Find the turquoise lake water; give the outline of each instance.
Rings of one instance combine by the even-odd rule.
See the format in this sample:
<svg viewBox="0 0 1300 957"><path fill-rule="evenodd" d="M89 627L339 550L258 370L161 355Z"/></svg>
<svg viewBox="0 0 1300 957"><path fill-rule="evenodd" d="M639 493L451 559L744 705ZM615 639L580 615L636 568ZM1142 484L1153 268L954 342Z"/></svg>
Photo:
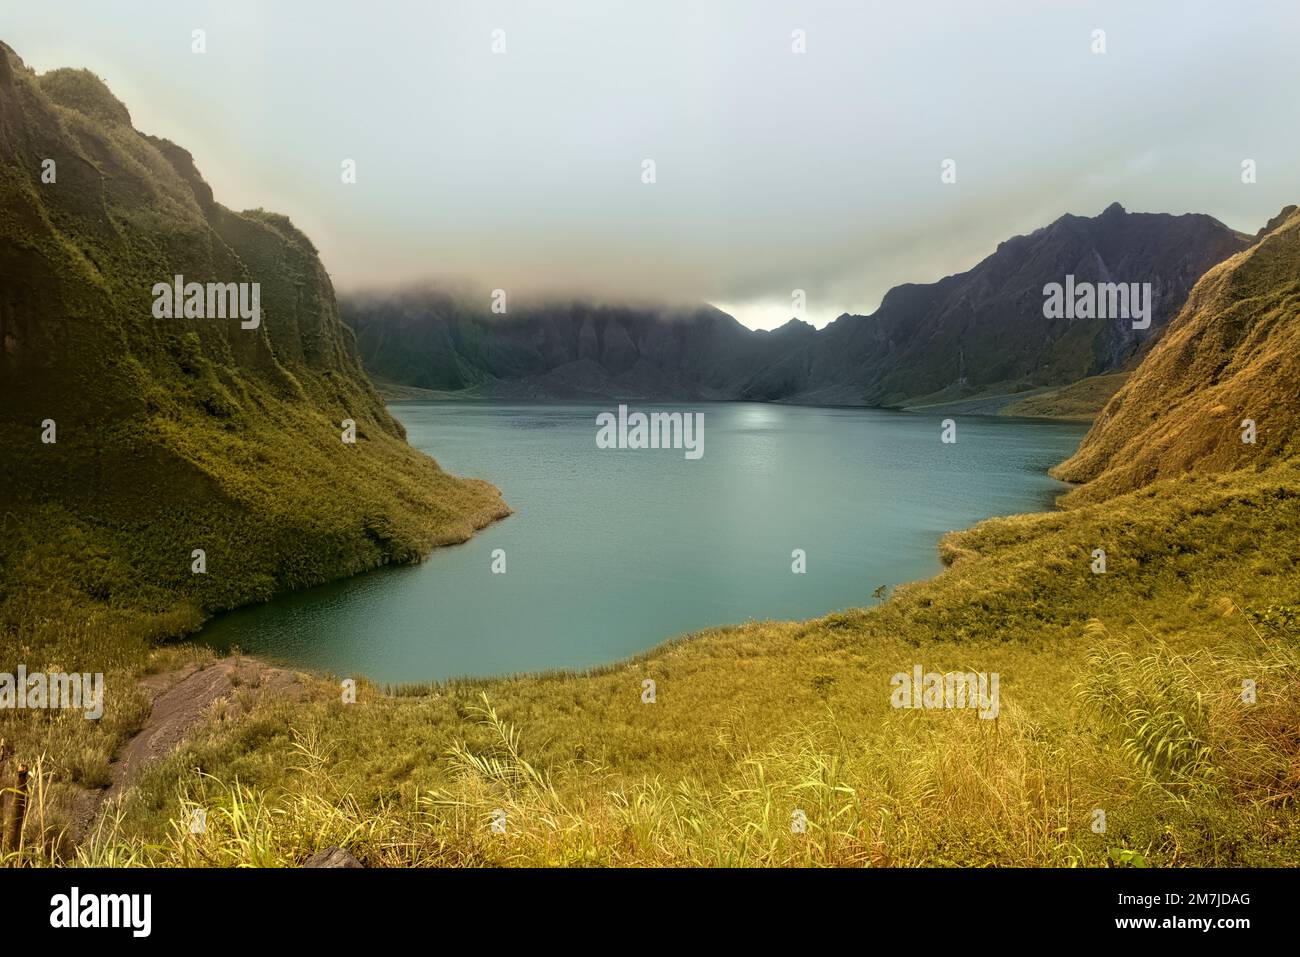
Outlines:
<svg viewBox="0 0 1300 957"><path fill-rule="evenodd" d="M926 578L940 571L938 537L989 516L1047 509L1066 486L1047 477L1046 469L1070 455L1087 429L1082 425L1007 418L957 417L957 442L943 444L940 415L737 403L679 406L630 403L632 410L704 413L704 455L692 461L679 449L598 449L596 416L618 404L404 403L389 406L407 428L409 441L454 474L484 478L497 485L516 514L480 532L466 544L436 551L421 565L383 569L218 616L198 637L221 649L235 648L293 664L390 683L600 665L628 657L684 632L747 620L808 618L870 601L873 588ZM791 573L794 549L806 552L806 574ZM493 551L505 551L506 574L492 573Z"/></svg>

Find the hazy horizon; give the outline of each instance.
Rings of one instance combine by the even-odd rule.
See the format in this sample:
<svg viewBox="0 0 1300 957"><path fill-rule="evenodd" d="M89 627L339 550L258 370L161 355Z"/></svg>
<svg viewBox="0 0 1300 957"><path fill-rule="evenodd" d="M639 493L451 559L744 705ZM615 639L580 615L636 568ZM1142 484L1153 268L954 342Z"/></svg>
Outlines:
<svg viewBox="0 0 1300 957"><path fill-rule="evenodd" d="M1133 212L1205 213L1249 234L1298 196L1300 132L1278 112L1277 90L1296 89L1300 68L1287 43L1300 23L1300 8L1228 8L1209 3L1004 3L978 10L954 2L922 10L844 8L837 4L662 3L643 9L576 2L547 12L522 3L382 3L337 9L300 2L141 2L123 10L75 0L51 7L10 9L1 36L32 68L83 67L103 77L141 129L187 148L224 206L282 211L311 236L340 292L429 281L507 289L513 296L552 293L713 304L754 328L770 328L792 318L791 291L806 291L804 319L820 327L842 313L870 313L888 289L903 282L929 282L972 266L1012 235L1027 233L1068 212L1092 217L1116 200ZM206 53L191 52L193 29L206 30ZM941 183L941 163L956 160L956 183ZM1257 183L1240 180L1244 159L1257 163ZM342 182L341 163L356 160L356 183ZM654 184L641 181L646 158L656 162ZM1105 30L1106 53L1092 53L1097 29Z"/></svg>

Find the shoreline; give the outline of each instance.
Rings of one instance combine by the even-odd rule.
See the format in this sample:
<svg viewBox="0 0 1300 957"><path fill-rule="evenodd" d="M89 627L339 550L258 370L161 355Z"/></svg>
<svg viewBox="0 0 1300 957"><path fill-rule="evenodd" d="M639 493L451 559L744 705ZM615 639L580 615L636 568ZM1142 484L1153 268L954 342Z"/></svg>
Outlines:
<svg viewBox="0 0 1300 957"><path fill-rule="evenodd" d="M455 391L435 390L376 381L376 388L385 405L415 403L534 405L581 405L640 404L648 407L659 406L757 405L830 410L854 410L941 415L975 416L1080 423L1094 421L1120 383L1104 389L1101 394L1087 396L1065 411L1025 412L1017 407L1043 403L1050 409L1051 401L1068 398L1073 392L1095 381L1127 377L1127 373L1108 373L1061 386L1049 386L992 394L981 393L963 398L917 403L913 400L893 405L728 398L699 398L587 395L562 396L550 395L488 395L471 389Z"/></svg>

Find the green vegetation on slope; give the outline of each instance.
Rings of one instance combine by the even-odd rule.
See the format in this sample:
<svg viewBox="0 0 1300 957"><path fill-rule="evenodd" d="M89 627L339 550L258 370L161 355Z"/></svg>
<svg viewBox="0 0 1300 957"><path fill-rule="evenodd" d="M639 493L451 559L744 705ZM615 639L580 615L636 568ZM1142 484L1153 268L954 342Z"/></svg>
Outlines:
<svg viewBox="0 0 1300 957"><path fill-rule="evenodd" d="M217 204L183 149L133 130L126 109L96 77L84 71L58 70L38 77L0 43L0 449L0 669L106 671L109 691L104 721L0 714L0 735L23 752L49 750L55 790L74 783L101 785L114 747L148 707L132 681L150 659L154 642L186 634L213 612L392 562L411 562L509 512L496 489L484 482L456 480L410 446L362 371L351 335L338 319L331 284L309 241L283 217L260 211L233 213ZM199 282L258 282L261 290L261 325L251 330L230 319L154 319L151 288L179 274ZM356 422L356 443L341 441L345 418ZM192 572L195 548L206 553L206 573ZM50 159L53 182L42 180Z"/></svg>

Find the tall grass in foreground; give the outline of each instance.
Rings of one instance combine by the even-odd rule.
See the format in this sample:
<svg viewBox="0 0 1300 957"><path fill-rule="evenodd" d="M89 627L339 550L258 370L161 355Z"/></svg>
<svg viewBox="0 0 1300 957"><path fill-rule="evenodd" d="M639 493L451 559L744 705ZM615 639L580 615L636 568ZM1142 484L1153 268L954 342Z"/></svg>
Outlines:
<svg viewBox="0 0 1300 957"><path fill-rule="evenodd" d="M1232 836L1254 829L1268 813L1297 806L1295 721L1300 715L1300 664L1294 643L1262 638L1260 659L1209 653L1184 657L1159 641L1136 653L1118 636L1104 636L1073 685L1090 724L1076 733L1048 732L1012 701L996 721L980 721L973 713L903 714L874 736L844 729L832 713L757 750L735 753L729 776L714 786L688 777L672 783L653 777L628 782L591 763L566 769L561 781L528 760L522 731L501 718L486 696L471 710L484 735L476 747L457 740L444 755L451 779L445 788L403 790L370 805L338 785L327 747L309 731L292 743L299 762L284 789L264 790L203 775L187 780L166 840L154 845L121 833L112 819L77 858L84 865L295 866L325 845L349 846L365 863L382 866L675 865L698 866L1101 865L1155 861L1203 865L1238 863ZM1233 676L1271 668L1270 690L1251 712L1243 709ZM206 808L206 834L190 833L191 812ZM1092 830L1096 808L1106 810L1107 833Z"/></svg>

